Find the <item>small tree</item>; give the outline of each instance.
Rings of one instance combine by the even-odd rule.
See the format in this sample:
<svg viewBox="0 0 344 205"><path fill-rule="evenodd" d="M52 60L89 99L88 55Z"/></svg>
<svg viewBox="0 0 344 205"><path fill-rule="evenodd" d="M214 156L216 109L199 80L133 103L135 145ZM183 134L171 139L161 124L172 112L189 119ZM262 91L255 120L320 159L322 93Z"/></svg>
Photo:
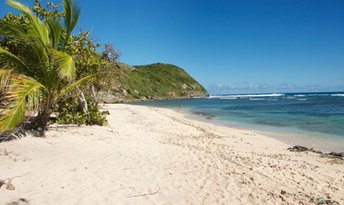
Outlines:
<svg viewBox="0 0 344 205"><path fill-rule="evenodd" d="M73 0L63 0L64 15L63 18L64 25L60 24L59 17L50 17L43 22L38 16L34 15L28 7L21 3L14 0L7 0L7 4L23 13L23 20L26 26L22 26L23 24L4 21L0 21L0 36L11 42L15 42L15 47L1 45L0 50L0 58L1 62L0 75L0 84L5 86L6 93L2 99L9 102L1 112L0 116L0 132L8 132L12 130L22 123L25 118L25 111L35 111L38 113L29 126L33 129L42 128L43 131L46 128L49 118L54 109L54 105L61 94L75 88L81 83L89 78L89 75L75 82L76 71L74 58L66 52L66 47L70 40L71 34L78 21L80 13L80 8L75 4ZM3 79L7 79L6 84Z"/></svg>
<svg viewBox="0 0 344 205"><path fill-rule="evenodd" d="M111 64L118 66L118 59L121 55L121 52L116 48L112 45L110 44L106 44L104 45L103 58Z"/></svg>

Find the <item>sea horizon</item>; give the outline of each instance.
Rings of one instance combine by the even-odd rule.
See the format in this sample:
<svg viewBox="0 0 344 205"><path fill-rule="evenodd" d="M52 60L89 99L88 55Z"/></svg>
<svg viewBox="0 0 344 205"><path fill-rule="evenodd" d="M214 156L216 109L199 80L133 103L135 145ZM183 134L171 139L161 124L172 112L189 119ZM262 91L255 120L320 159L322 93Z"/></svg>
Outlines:
<svg viewBox="0 0 344 205"><path fill-rule="evenodd" d="M225 93L209 93L209 97L213 96L222 95L249 95L254 94L258 95L263 94L344 94L344 90L339 90L337 91L280 91L270 92L266 91L250 92L235 92L229 93L231 92Z"/></svg>

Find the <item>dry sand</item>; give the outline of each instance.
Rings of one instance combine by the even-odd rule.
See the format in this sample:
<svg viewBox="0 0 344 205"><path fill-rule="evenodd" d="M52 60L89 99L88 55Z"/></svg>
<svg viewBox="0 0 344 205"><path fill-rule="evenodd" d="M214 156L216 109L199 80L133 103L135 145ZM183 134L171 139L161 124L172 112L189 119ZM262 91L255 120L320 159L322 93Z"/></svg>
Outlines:
<svg viewBox="0 0 344 205"><path fill-rule="evenodd" d="M45 138L26 137L19 140L0 144L0 180L11 179L16 190L7 190L4 184L0 189L0 204L29 204L36 205L57 204L61 205L80 204L232 204L316 204L322 201L337 204L344 204L344 166L342 161L321 157L314 153L294 153L286 150L288 145L276 140L250 131L233 128L217 126L187 119L183 114L172 110L120 104L116 105L106 105L105 109L110 110L109 126L105 127L51 126Z"/></svg>

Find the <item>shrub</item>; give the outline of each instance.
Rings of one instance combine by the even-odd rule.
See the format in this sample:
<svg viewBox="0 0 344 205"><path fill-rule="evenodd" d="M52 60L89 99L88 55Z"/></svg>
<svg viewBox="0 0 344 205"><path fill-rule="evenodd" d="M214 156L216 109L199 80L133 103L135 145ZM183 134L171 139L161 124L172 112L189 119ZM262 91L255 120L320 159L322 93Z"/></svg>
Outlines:
<svg viewBox="0 0 344 205"><path fill-rule="evenodd" d="M90 125L99 125L101 126L107 124L106 115L110 114L109 113L108 111L100 111L99 108L97 104L93 102L92 98L90 96L86 96L86 99L88 103L88 114L83 113L81 108L76 97L72 96L68 96L59 100L58 102L55 110L57 114L56 121L56 123L61 124L75 124L79 125L83 124Z"/></svg>

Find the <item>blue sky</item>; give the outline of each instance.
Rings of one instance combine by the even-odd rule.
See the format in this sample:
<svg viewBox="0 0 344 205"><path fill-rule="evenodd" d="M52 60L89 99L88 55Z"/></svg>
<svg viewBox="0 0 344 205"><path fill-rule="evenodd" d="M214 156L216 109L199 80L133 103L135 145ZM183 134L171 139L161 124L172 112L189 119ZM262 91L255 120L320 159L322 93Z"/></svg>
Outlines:
<svg viewBox="0 0 344 205"><path fill-rule="evenodd" d="M79 0L82 7L82 13L79 25L82 29L90 29L95 39L102 43L110 43L121 50L122 54L121 61L128 64L135 65L147 64L156 62L169 63L182 67L203 85L215 92L218 86L225 92L263 92L344 90L344 0L235 0L135 0L116 1L104 0L100 1L88 0ZM3 15L10 10L4 3L0 8L0 14Z"/></svg>

